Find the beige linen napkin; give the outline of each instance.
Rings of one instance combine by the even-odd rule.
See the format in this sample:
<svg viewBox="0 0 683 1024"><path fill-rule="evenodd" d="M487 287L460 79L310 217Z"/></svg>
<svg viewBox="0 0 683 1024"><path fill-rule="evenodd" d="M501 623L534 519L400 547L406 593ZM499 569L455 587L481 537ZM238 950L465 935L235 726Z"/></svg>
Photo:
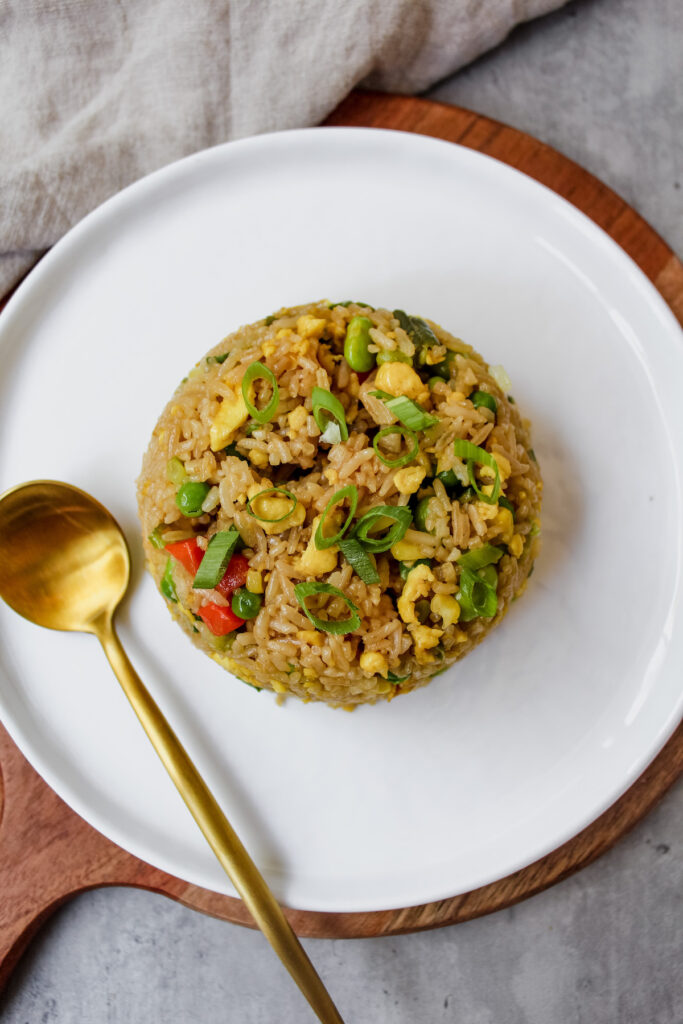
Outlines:
<svg viewBox="0 0 683 1024"><path fill-rule="evenodd" d="M0 0L0 95L3 99L0 127L0 295L4 294L63 233L104 199L137 178L181 156L230 139L273 130L317 124L357 85L406 93L420 92L501 41L515 24L560 6L565 0L117 0Z"/></svg>

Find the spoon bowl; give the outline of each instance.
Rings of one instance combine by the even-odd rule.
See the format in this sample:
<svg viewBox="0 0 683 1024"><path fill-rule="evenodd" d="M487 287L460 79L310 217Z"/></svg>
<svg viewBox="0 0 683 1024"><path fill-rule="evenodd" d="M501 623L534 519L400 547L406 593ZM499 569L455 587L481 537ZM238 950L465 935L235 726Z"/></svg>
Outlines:
<svg viewBox="0 0 683 1024"><path fill-rule="evenodd" d="M179 740L134 669L120 643L113 626L113 615L126 590L130 575L130 559L124 535L111 514L91 496L73 486L53 481L35 481L14 487L0 496L0 597L25 619L50 629L91 633L98 637L111 666L144 729L205 838L259 926L323 1024L344 1024L337 1010L273 894Z"/></svg>
<svg viewBox="0 0 683 1024"><path fill-rule="evenodd" d="M107 509L87 494L72 486L52 481L34 481L11 489L0 498L0 595L19 614L38 625L57 630L95 632L104 617L111 616L125 593L130 576L130 558L123 533Z"/></svg>

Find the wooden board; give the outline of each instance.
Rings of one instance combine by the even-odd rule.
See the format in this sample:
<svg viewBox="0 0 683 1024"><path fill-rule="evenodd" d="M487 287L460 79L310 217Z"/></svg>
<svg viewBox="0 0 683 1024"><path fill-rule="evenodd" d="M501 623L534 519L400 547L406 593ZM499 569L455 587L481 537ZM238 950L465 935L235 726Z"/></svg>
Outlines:
<svg viewBox="0 0 683 1024"><path fill-rule="evenodd" d="M135 886L162 893L192 908L238 924L254 926L241 902L188 884L146 864L115 846L73 813L35 773L0 726L0 988L6 982L15 963L39 927L60 904L79 892L106 884ZM548 186L578 207L609 233L639 265L683 322L683 265L639 215L597 179L544 144L516 130L467 111L413 98L361 93L351 95L328 119L326 124L379 127L416 132L457 142L508 163ZM417 907L368 913L330 914L288 910L290 920L298 935L316 937L362 937L402 933L457 923L511 905L559 881L598 857L649 811L683 771L683 729L682 725L638 781L597 821L559 849L539 861L502 880L457 897Z"/></svg>

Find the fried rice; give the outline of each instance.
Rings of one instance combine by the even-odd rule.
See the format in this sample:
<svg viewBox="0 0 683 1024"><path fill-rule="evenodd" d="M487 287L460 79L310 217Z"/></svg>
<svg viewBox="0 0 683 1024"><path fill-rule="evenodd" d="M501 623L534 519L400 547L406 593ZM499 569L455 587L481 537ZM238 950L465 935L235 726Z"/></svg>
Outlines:
<svg viewBox="0 0 683 1024"><path fill-rule="evenodd" d="M430 320L358 303L319 302L285 310L233 332L198 362L178 388L156 424L138 480L138 503L148 567L176 620L201 650L250 686L344 707L391 698L420 686L471 651L498 623L525 588L537 552L542 483L527 421L520 418L504 369L490 366L470 346Z"/></svg>

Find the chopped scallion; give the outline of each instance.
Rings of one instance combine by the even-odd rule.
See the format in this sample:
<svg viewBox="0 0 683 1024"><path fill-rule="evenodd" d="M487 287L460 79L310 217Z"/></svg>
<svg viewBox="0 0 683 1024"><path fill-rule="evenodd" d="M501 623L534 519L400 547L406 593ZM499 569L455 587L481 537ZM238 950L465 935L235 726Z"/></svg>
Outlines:
<svg viewBox="0 0 683 1024"><path fill-rule="evenodd" d="M170 556L166 563L165 570L160 583L160 589L162 594L165 598L173 603L178 603L178 598L173 575L173 568L172 559Z"/></svg>
<svg viewBox="0 0 683 1024"><path fill-rule="evenodd" d="M294 588L295 595L304 612L316 629L336 635L345 635L354 631L360 626L361 622L357 606L337 588L329 584L313 581L296 584ZM306 598L314 595L329 595L341 599L349 609L350 614L348 618L343 620L330 620L322 619L309 610L306 604Z"/></svg>
<svg viewBox="0 0 683 1024"><path fill-rule="evenodd" d="M514 522L515 514L515 508L513 504L506 497L501 495L498 500L499 506L506 509L511 512Z"/></svg>
<svg viewBox="0 0 683 1024"><path fill-rule="evenodd" d="M229 530L217 532L210 540L193 581L193 589L214 589L223 577L229 562L240 538L240 533L232 526Z"/></svg>
<svg viewBox="0 0 683 1024"><path fill-rule="evenodd" d="M382 505L373 507L361 517L354 530L354 537L362 543L368 551L379 553L387 550L404 537L412 519L412 514L408 506L390 506ZM372 530L384 527L382 519L391 519L393 523L384 535L379 537L371 534Z"/></svg>
<svg viewBox="0 0 683 1024"><path fill-rule="evenodd" d="M315 547L321 550L337 544L348 528L355 514L358 502L358 491L356 485L348 485L338 491L331 497L320 518L314 539ZM325 536L324 531L325 522L332 508L346 499L349 501L349 512L343 525L339 531L332 536Z"/></svg>
<svg viewBox="0 0 683 1024"><path fill-rule="evenodd" d="M187 475L183 462L177 457L173 457L167 462L166 469L166 474L167 480L177 486L183 483L187 479Z"/></svg>
<svg viewBox="0 0 683 1024"><path fill-rule="evenodd" d="M386 677L389 682L396 684L400 683L406 680L411 677L409 675L399 676L392 672L393 671L388 671Z"/></svg>
<svg viewBox="0 0 683 1024"><path fill-rule="evenodd" d="M344 409L340 401L328 390L315 386L311 394L313 415L316 423L322 434L321 440L327 440L327 443L337 443L348 440L348 429ZM336 442L328 440L325 435L328 428L335 420L339 430L339 437Z"/></svg>
<svg viewBox="0 0 683 1024"><path fill-rule="evenodd" d="M149 534L148 538L150 542L156 549L161 550L166 546L159 525Z"/></svg>
<svg viewBox="0 0 683 1024"><path fill-rule="evenodd" d="M341 539L338 543L341 552L357 574L365 584L378 584L380 581L380 577L376 567L369 555L355 538Z"/></svg>
<svg viewBox="0 0 683 1024"><path fill-rule="evenodd" d="M497 563L504 553L502 549L489 544L483 544L482 546L469 550L459 557L457 561L460 566L472 571L475 571L484 566Z"/></svg>
<svg viewBox="0 0 683 1024"><path fill-rule="evenodd" d="M494 396L487 392L479 390L476 390L470 397L470 399L475 408L484 407L488 409L496 415L497 410L497 402Z"/></svg>
<svg viewBox="0 0 683 1024"><path fill-rule="evenodd" d="M241 388L244 401L250 416L260 424L268 423L274 418L279 402L279 390L275 376L272 371L261 362L256 361L248 367L242 380ZM272 395L269 401L263 409L258 409L252 402L249 394L252 383L258 379L265 380L272 387Z"/></svg>
<svg viewBox="0 0 683 1024"><path fill-rule="evenodd" d="M414 459L419 450L419 442L417 436L414 431L406 427L395 425L382 428L373 439L373 447L377 456L382 463L390 468L396 468L405 465ZM380 451L379 442L384 438L394 434L399 434L408 441L413 442L410 450L397 458L389 459Z"/></svg>
<svg viewBox="0 0 683 1024"><path fill-rule="evenodd" d="M283 487L272 487L259 492L247 501L247 512L254 518L260 521L270 523L278 523L291 516L298 504L298 500L295 495ZM259 514L255 507L255 502L260 500L271 494L282 495L292 501L291 507L282 515L276 518L271 518Z"/></svg>
<svg viewBox="0 0 683 1024"><path fill-rule="evenodd" d="M468 441L459 439L454 441L454 449L455 455L466 460L469 481L479 499L488 504L497 504L501 484L498 464L493 456L484 449L475 445ZM487 495L479 486L474 473L474 463L491 468L494 472L494 483L491 495Z"/></svg>
<svg viewBox="0 0 683 1024"><path fill-rule="evenodd" d="M413 431L423 431L439 423L438 417L429 414L416 402L404 395L392 396L381 390L376 390L369 393L375 397L380 398L385 404L387 408L404 426Z"/></svg>
<svg viewBox="0 0 683 1024"><path fill-rule="evenodd" d="M460 590L458 598L461 608L461 621L469 621L478 617L491 618L496 614L498 602L496 591L483 579L474 572L466 568L461 568L459 584Z"/></svg>

